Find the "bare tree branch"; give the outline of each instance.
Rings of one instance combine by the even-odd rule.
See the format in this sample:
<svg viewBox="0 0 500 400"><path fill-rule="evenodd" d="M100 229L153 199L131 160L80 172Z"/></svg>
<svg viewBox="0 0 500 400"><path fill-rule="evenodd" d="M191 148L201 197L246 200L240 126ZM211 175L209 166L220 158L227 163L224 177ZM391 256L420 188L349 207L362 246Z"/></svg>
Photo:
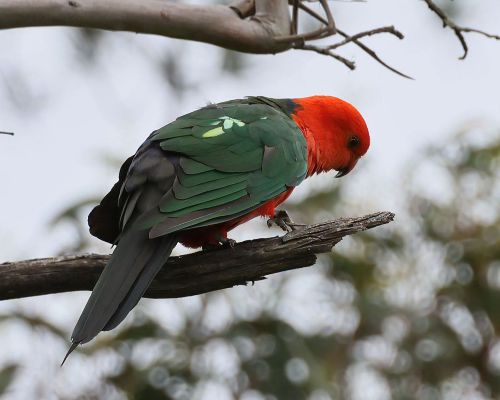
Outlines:
<svg viewBox="0 0 500 400"><path fill-rule="evenodd" d="M264 279L266 275L313 265L316 260L316 254L328 252L345 236L391 222L395 214L388 212L380 212L356 218L347 218L306 226L299 230L292 231L284 236L241 242L234 247L200 252L178 257L171 257L165 266L155 279L147 292L145 297L164 298L188 296L248 283ZM104 255L84 255L30 260L0 264L0 300L19 298L48 294L92 289L109 257Z"/></svg>
<svg viewBox="0 0 500 400"><path fill-rule="evenodd" d="M368 31L361 32L352 36L349 35L337 28L338 33L346 39L330 45L320 46L316 46L303 43L294 45L295 49L309 50L332 57L343 63L353 71L356 67L354 61L347 59L332 51L349 43L354 43L385 67L397 74L408 79L413 79L413 78L405 74L390 66L379 58L375 51L374 51L359 41L360 38L377 34L385 33L389 33L400 39L404 39L404 35L392 26L373 29Z"/></svg>
<svg viewBox="0 0 500 400"><path fill-rule="evenodd" d="M342 41L326 47L331 50L345 45L351 42L353 42L364 37L375 35L375 34L388 33L393 35L400 39L404 39L404 35L400 31L396 30L394 26L385 26L387 27L382 27L366 31L361 32L352 36L348 36Z"/></svg>
<svg viewBox="0 0 500 400"><path fill-rule="evenodd" d="M358 40L359 39L358 35L351 36L337 28L336 27L336 32L340 35L345 38L344 44L351 42L355 44L386 68L401 76L412 80L413 78L392 67L385 62L370 48ZM348 60L330 50L332 49L325 50L325 47L308 45L304 43L295 44L294 48L298 49L311 50L334 58L343 63L352 70L355 69L355 62ZM328 22L323 17L301 2L299 2L298 7L314 18L325 24ZM403 34L392 27L394 32L389 32L401 39L405 38ZM377 28L373 30L364 32L364 36L369 36L376 33L384 33L382 32L376 32ZM382 30L386 28L378 28Z"/></svg>
<svg viewBox="0 0 500 400"><path fill-rule="evenodd" d="M352 36L336 28L332 11L326 0L318 0L324 12L324 17L305 4L305 0L238 0L229 6L219 5L193 5L161 0L0 0L0 29L5 29L34 26L70 26L161 35L169 37L203 42L246 53L276 54L292 48L311 51L332 57L351 69L355 68L355 63L332 51L349 43L355 44L386 68L403 77L412 78L390 66L379 57L375 51L359 40L364 37L382 33L390 33L401 39L403 35L393 27L384 27L362 32ZM464 52L462 59L466 57L468 49L463 33L476 33L492 39L500 40L500 36L487 33L477 29L459 26L453 21L431 0L424 0L430 9L441 18L444 26L452 29L462 45ZM299 9L305 12L320 22L320 27L310 32L298 33ZM311 45L309 41L329 37L337 33L345 39L328 46ZM292 17L290 19L289 2L292 6Z"/></svg>
<svg viewBox="0 0 500 400"><path fill-rule="evenodd" d="M250 19L241 19L231 7L220 5L193 5L168 1L150 0L18 0L0 0L0 29L36 26L67 26L93 28L117 31L127 31L160 35L209 43L237 51L253 53L277 53L291 48L290 44L277 42L274 38L290 34L290 20L287 0L255 0L255 16Z"/></svg>
<svg viewBox="0 0 500 400"><path fill-rule="evenodd" d="M441 20L443 24L443 28L449 27L453 31L457 37L462 46L464 53L459 59L464 60L468 53L468 46L463 33L476 33L484 36L491 39L500 40L500 36L498 35L490 34L480 30L472 28L464 27L457 25L453 20L448 17L444 11L435 4L433 0L424 0L428 6L430 10L434 12Z"/></svg>
<svg viewBox="0 0 500 400"><path fill-rule="evenodd" d="M356 38L351 41L363 50L378 62L385 67L391 71L405 78L413 80L414 78L404 73L389 65L380 58L375 51L370 48L358 40ZM338 33L345 38L350 38L351 36L344 32L338 29Z"/></svg>
<svg viewBox="0 0 500 400"><path fill-rule="evenodd" d="M333 58L339 61L348 67L349 69L354 70L356 67L355 62L343 57L327 48L329 46L324 47L306 44L301 44L299 45L295 45L294 48L302 50L306 50L313 51L319 54L325 55Z"/></svg>

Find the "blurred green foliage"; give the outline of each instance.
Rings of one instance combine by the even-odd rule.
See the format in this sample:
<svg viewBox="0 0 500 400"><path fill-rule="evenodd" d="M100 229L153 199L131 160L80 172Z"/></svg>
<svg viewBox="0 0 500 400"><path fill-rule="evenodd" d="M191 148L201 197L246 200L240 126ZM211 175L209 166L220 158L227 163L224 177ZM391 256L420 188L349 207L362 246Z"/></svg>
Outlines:
<svg viewBox="0 0 500 400"><path fill-rule="evenodd" d="M18 367L17 365L11 364L0 369L0 396L2 396L7 390L10 384L13 380L15 377L15 373Z"/></svg>

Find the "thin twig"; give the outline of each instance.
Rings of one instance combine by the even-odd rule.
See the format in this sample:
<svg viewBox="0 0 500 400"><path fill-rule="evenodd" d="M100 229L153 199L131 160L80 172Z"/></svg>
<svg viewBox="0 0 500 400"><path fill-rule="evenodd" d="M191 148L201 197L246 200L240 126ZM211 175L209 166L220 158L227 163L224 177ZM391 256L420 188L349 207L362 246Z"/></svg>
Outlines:
<svg viewBox="0 0 500 400"><path fill-rule="evenodd" d="M382 27L362 32L346 38L342 41L338 43L328 46L329 49L332 50L345 45L352 42L364 37L371 36L377 34L384 33L388 33L393 35L400 39L404 39L404 35L400 31L396 30L394 26L385 26L387 27Z"/></svg>
<svg viewBox="0 0 500 400"><path fill-rule="evenodd" d="M315 13L315 17L323 26L313 31L304 33L303 34L293 33L293 29L291 35L276 37L275 39L277 43L303 43L309 40L315 40L333 35L336 33L336 28L334 19L327 0L319 0L326 16L326 19ZM302 1L299 0L298 2L294 2L294 9L292 22L292 26L298 26L297 20L298 18L298 13L295 7L303 9Z"/></svg>
<svg viewBox="0 0 500 400"><path fill-rule="evenodd" d="M385 62L370 48L355 38L358 35L351 36L337 28L336 29L337 33L346 39L353 38L348 41L353 43L359 47L383 66L393 72L399 75L408 79L413 79L413 78L401 72L395 68L390 66ZM313 17L324 23L328 23L323 17L307 6L301 2L299 2L299 8L301 9ZM399 33L395 35L402 40L404 37L402 33L396 30ZM309 49L309 50L317 51L313 49ZM296 46L295 48L301 48ZM319 52L321 54L325 53ZM326 54L330 56L330 54Z"/></svg>
<svg viewBox="0 0 500 400"><path fill-rule="evenodd" d="M293 0L292 22L292 34L295 35L298 33L299 17L299 12L298 14L299 9L298 5L299 5L300 0Z"/></svg>
<svg viewBox="0 0 500 400"><path fill-rule="evenodd" d="M313 51L319 54L325 55L333 58L339 61L348 67L349 69L354 70L356 67L354 61L347 59L332 51L327 47L323 47L305 44L301 44L294 47L296 49Z"/></svg>
<svg viewBox="0 0 500 400"><path fill-rule="evenodd" d="M433 0L424 0L428 6L430 10L434 12L441 20L443 24L443 28L449 27L454 33L458 39L465 53L458 59L464 60L468 53L468 46L463 33L476 33L495 40L500 40L500 36L488 33L477 29L459 26L453 20L449 18L443 10L435 4Z"/></svg>
<svg viewBox="0 0 500 400"><path fill-rule="evenodd" d="M14 134L15 133L11 132L0 131L0 134L3 134L7 135L14 136Z"/></svg>
<svg viewBox="0 0 500 400"><path fill-rule="evenodd" d="M328 22L327 27L329 28L328 30L332 35L336 33L336 28L334 19L330 8L328 4L327 0L320 0L327 17Z"/></svg>
<svg viewBox="0 0 500 400"><path fill-rule="evenodd" d="M380 59L376 52L358 40L359 38L382 33L389 33L394 35L400 39L404 38L403 34L392 27L385 27L374 29L369 31L361 32L355 35L351 36L339 29L336 29L338 33L346 39L338 43L322 47L320 46L316 46L303 43L294 45L295 49L309 50L312 51L335 58L352 70L356 69L354 61L345 58L332 51L332 50L350 43L354 43L367 53L378 62L385 67L398 75L408 79L413 79L413 78L396 69Z"/></svg>
<svg viewBox="0 0 500 400"><path fill-rule="evenodd" d="M385 67L396 74L405 78L413 80L411 76L407 75L393 67L389 65L380 58L375 51L370 48L358 40L351 41L363 50L378 62ZM336 29L338 33L345 38L347 38L352 37L340 29Z"/></svg>

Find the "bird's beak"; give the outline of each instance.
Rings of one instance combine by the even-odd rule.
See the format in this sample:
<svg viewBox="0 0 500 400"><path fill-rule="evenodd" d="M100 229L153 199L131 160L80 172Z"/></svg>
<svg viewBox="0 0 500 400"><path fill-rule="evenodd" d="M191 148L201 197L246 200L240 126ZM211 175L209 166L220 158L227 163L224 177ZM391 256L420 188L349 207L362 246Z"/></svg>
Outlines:
<svg viewBox="0 0 500 400"><path fill-rule="evenodd" d="M344 176L348 174L355 166L358 160L358 158L353 158L347 166L343 168L336 170L338 171L336 175L335 174L335 178L339 178Z"/></svg>
<svg viewBox="0 0 500 400"><path fill-rule="evenodd" d="M338 171L336 175L335 174L335 178L339 178L344 176L348 174L349 170L348 168L343 168L338 170L336 171Z"/></svg>

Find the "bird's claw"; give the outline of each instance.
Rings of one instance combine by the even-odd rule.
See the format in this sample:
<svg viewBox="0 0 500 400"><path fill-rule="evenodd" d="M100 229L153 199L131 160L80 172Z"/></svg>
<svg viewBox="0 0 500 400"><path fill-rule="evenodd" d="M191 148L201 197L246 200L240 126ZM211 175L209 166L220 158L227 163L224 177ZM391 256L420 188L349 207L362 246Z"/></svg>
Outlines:
<svg viewBox="0 0 500 400"><path fill-rule="evenodd" d="M234 248L234 247L236 244L237 243L236 240L227 238L224 238L224 239L220 241L221 246L223 247L230 248Z"/></svg>
<svg viewBox="0 0 500 400"><path fill-rule="evenodd" d="M283 231L287 232L287 233L298 229L297 227L303 226L303 224L299 224L293 223L288 214L285 210L279 210L274 217L267 220L267 224L270 229L274 225L280 227Z"/></svg>
<svg viewBox="0 0 500 400"><path fill-rule="evenodd" d="M202 246L202 250L213 250L223 248L229 248L233 249L236 244L236 240L227 238L225 237L217 238L218 244L209 244Z"/></svg>

